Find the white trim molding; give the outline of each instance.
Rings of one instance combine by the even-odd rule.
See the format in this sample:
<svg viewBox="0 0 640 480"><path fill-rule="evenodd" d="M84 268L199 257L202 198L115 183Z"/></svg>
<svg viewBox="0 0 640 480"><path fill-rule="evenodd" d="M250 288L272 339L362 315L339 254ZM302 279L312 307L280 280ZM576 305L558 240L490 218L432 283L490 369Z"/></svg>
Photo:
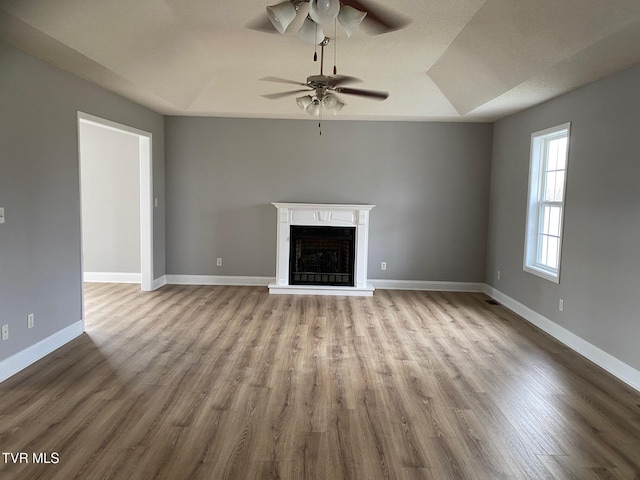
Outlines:
<svg viewBox="0 0 640 480"><path fill-rule="evenodd" d="M636 390L640 391L640 371L637 370L559 325L489 285L485 285L485 293L531 323L573 350L607 371Z"/></svg>
<svg viewBox="0 0 640 480"><path fill-rule="evenodd" d="M370 279L371 284L377 289L398 290L438 291L463 292L485 292L485 283L465 282L431 281L400 280Z"/></svg>
<svg viewBox="0 0 640 480"><path fill-rule="evenodd" d="M162 287L167 284L167 280L166 275L157 278L153 280L152 287L153 290L156 290Z"/></svg>
<svg viewBox="0 0 640 480"><path fill-rule="evenodd" d="M267 286L274 281L274 277L242 276L226 276L204 275L183 275L167 274L165 277L165 284L186 285L217 285L240 286Z"/></svg>
<svg viewBox="0 0 640 480"><path fill-rule="evenodd" d="M95 283L124 283L141 284L141 273L112 272L84 272L83 276L84 282Z"/></svg>
<svg viewBox="0 0 640 480"><path fill-rule="evenodd" d="M84 324L83 320L79 320L48 337L0 362L0 382L5 380L38 361L84 333Z"/></svg>

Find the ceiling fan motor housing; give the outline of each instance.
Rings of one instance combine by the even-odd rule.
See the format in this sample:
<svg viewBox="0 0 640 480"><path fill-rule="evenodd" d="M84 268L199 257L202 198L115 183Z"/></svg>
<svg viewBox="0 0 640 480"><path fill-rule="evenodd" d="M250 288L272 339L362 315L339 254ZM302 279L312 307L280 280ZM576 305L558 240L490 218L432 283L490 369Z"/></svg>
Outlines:
<svg viewBox="0 0 640 480"><path fill-rule="evenodd" d="M307 85L313 88L317 87L318 86L328 86L331 80L333 78L328 76L322 75L313 75L308 77L307 78Z"/></svg>

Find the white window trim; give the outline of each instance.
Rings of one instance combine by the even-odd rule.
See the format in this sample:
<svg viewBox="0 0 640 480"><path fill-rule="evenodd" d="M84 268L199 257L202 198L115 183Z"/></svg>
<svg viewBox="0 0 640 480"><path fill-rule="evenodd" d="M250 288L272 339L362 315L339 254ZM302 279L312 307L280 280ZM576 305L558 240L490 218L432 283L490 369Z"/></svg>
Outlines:
<svg viewBox="0 0 640 480"><path fill-rule="evenodd" d="M531 139L527 202L527 215L525 229L525 244L523 264L523 270L553 282L560 283L560 272L562 261L562 251L564 227L565 200L570 144L570 130L571 122L563 124L532 133ZM565 173L563 195L561 204L562 208L560 218L558 268L554 269L536 263L537 251L539 247L537 239L539 233L540 213L540 200L542 184L540 180L542 150L545 138L562 132L566 130L567 142L567 156L565 166ZM533 196L532 188L537 190ZM561 202L545 202L559 204Z"/></svg>

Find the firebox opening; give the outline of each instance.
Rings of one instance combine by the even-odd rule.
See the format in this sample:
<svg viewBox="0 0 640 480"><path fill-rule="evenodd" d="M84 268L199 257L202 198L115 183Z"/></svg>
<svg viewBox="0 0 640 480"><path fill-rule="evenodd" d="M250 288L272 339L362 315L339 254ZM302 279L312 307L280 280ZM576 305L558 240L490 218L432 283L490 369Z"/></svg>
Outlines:
<svg viewBox="0 0 640 480"><path fill-rule="evenodd" d="M298 226L292 225L290 233L290 276L289 280L291 285L327 285L354 286L355 242L355 227L307 226Z"/></svg>

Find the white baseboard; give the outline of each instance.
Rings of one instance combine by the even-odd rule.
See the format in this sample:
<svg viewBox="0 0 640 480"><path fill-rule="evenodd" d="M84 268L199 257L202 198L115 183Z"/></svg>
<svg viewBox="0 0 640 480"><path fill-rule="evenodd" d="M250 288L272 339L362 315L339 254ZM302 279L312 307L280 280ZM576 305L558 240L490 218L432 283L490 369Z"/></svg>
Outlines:
<svg viewBox="0 0 640 480"><path fill-rule="evenodd" d="M562 343L599 366L636 390L640 391L640 372L561 326L492 287L485 284L485 293L531 323L547 333Z"/></svg>
<svg viewBox="0 0 640 480"><path fill-rule="evenodd" d="M46 356L82 334L84 331L84 322L81 320L59 331L39 342L19 352L4 360L0 361L0 383Z"/></svg>
<svg viewBox="0 0 640 480"><path fill-rule="evenodd" d="M221 285L244 286L267 286L275 281L275 277L241 276L224 276L202 275L179 275L169 274L165 276L166 278L166 284L189 285Z"/></svg>
<svg viewBox="0 0 640 480"><path fill-rule="evenodd" d="M461 292L484 292L485 283L463 282L429 281L397 280L375 279L369 279L369 282L377 289L400 290L440 291Z"/></svg>
<svg viewBox="0 0 640 480"><path fill-rule="evenodd" d="M141 273L109 272L84 272L84 282L103 283L141 283Z"/></svg>
<svg viewBox="0 0 640 480"><path fill-rule="evenodd" d="M121 273L99 272L85 272L83 275L84 282L93 283L122 283L141 284L141 274L133 273ZM161 276L161 277L154 279L152 283L151 289L155 290L163 286L167 283L166 276Z"/></svg>
<svg viewBox="0 0 640 480"><path fill-rule="evenodd" d="M399 280L380 280L370 279L369 282L374 289L417 290L446 291L463 292L483 292L485 287L484 283L463 282L425 281ZM186 275L179 275L169 274L165 276L165 284L202 285L226 285L249 286L268 286L275 283L275 277L239 276Z"/></svg>
<svg viewBox="0 0 640 480"><path fill-rule="evenodd" d="M167 284L167 280L166 275L164 275L160 277L153 280L152 285L152 290L156 290Z"/></svg>

